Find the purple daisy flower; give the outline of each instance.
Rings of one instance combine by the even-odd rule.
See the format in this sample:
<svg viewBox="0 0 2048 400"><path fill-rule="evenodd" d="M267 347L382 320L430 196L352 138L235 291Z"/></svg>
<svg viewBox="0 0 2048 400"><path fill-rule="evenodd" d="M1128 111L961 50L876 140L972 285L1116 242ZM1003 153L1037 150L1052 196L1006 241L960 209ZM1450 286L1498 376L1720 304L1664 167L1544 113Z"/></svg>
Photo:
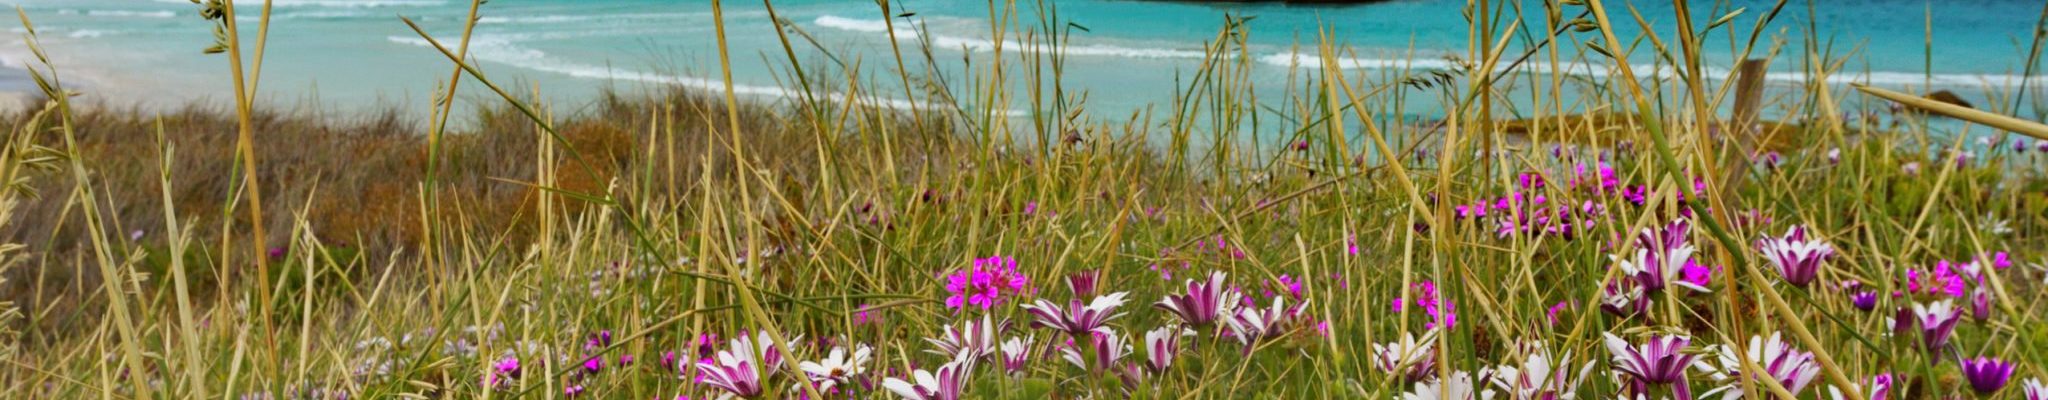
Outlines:
<svg viewBox="0 0 2048 400"><path fill-rule="evenodd" d="M1085 305L1076 298L1066 307L1041 299L1023 306L1024 310L1035 317L1033 325L1047 328L1066 333L1072 336L1085 338L1111 320L1119 317L1123 314L1114 312L1116 308L1124 304L1125 291L1096 297Z"/></svg>
<svg viewBox="0 0 2048 400"><path fill-rule="evenodd" d="M1766 237L1757 243L1758 248L1772 263L1784 280L1800 288L1805 288L1815 280L1824 262L1834 256L1834 249L1826 242L1816 239L1809 239L1805 228L1801 226L1794 226L1782 237Z"/></svg>
<svg viewBox="0 0 2048 400"><path fill-rule="evenodd" d="M1963 316L1954 306L1952 300L1944 299L1931 303L1917 303L1913 305L1913 312L1922 333L1923 345L1928 351L1938 354L1949 342L1957 324Z"/></svg>
<svg viewBox="0 0 2048 400"><path fill-rule="evenodd" d="M938 368L936 373L924 370L914 370L909 381L897 378L886 378L883 383L883 388L905 399L914 400L956 400L961 398L974 368L974 358L963 356L954 359Z"/></svg>
<svg viewBox="0 0 2048 400"><path fill-rule="evenodd" d="M2006 386L2014 369L2014 364L1996 358L1980 357L1962 360L1961 370L1972 389L1981 395L1991 395Z"/></svg>
<svg viewBox="0 0 2048 400"><path fill-rule="evenodd" d="M1878 297L1876 293L1871 291L1863 291L1851 295L1851 301L1852 305L1859 310L1866 311L1870 311L1874 309L1877 304Z"/></svg>
<svg viewBox="0 0 2048 400"><path fill-rule="evenodd" d="M1158 302L1154 303L1154 307L1169 312L1186 325L1197 328L1213 327L1217 321L1233 313L1235 307L1238 303L1238 293L1225 287L1225 274L1221 272L1213 272L1204 283L1191 279L1187 280L1184 294L1168 294Z"/></svg>
<svg viewBox="0 0 2048 400"><path fill-rule="evenodd" d="M1604 333L1605 345L1613 357L1612 362L1616 370L1631 379L1637 393L1646 392L1649 386L1674 384L1679 398L1692 398L1690 390L1686 384L1685 370L1697 356L1684 351L1691 341L1687 336L1675 335L1653 337L1640 346L1632 346L1626 341L1610 333Z"/></svg>

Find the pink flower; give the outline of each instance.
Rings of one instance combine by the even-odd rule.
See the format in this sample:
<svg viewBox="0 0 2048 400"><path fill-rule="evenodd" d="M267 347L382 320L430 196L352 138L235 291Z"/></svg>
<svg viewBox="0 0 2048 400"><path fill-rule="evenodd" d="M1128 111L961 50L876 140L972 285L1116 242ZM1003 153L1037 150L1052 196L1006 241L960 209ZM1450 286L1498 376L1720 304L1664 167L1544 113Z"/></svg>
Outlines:
<svg viewBox="0 0 2048 400"><path fill-rule="evenodd" d="M1710 269L1700 265L1696 262L1689 261L1681 270L1681 276L1678 280L1673 282L1673 284L1699 292L1712 292L1706 287L1711 284L1712 276L1719 268Z"/></svg>
<svg viewBox="0 0 2048 400"><path fill-rule="evenodd" d="M1440 299L1437 287L1433 281L1426 280L1412 285L1418 293L1414 304L1425 312L1432 319L1424 324L1426 329L1444 328L1448 329L1455 326L1456 318L1455 305ZM1405 302L1398 297L1394 300L1393 312L1401 312Z"/></svg>
<svg viewBox="0 0 2048 400"><path fill-rule="evenodd" d="M990 309L1001 302L1005 296L1015 296L1022 292L1028 283L1028 278L1018 272L1014 258L997 256L974 260L971 269L960 271L947 277L946 288L952 295L946 299L946 307L958 310L968 305L978 306L984 310Z"/></svg>
<svg viewBox="0 0 2048 400"><path fill-rule="evenodd" d="M1550 307L1546 313L1547 321L1548 319L1550 325L1555 326L1558 322L1558 316L1562 310L1566 309L1570 305L1566 302L1561 301Z"/></svg>
<svg viewBox="0 0 2048 400"><path fill-rule="evenodd" d="M1286 274L1282 274L1276 278L1282 287L1284 287L1289 295L1297 299L1301 299L1303 295L1302 290L1303 283L1299 280L1293 278Z"/></svg>

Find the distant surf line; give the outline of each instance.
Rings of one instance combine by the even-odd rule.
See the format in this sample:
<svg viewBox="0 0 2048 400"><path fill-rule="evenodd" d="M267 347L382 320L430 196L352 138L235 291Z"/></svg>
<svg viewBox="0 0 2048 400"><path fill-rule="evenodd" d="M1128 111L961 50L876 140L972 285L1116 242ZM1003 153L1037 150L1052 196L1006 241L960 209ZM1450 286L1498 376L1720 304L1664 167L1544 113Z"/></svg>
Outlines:
<svg viewBox="0 0 2048 400"><path fill-rule="evenodd" d="M1941 86L1972 86L2008 83L2017 84L2022 80L2019 75L1978 73L1945 73L1929 74L1893 71L1840 71L1826 77L1825 82L1835 85L1859 83L1887 86L1931 84ZM1153 59L1199 59L1207 56L1203 51L1156 48L1134 48L1095 44L1065 46L1060 53L1068 55L1118 57ZM1337 67L1345 70L1401 69L1436 71L1456 71L1462 68L1451 60L1424 57L1394 58L1341 57L1336 60ZM1607 64L1569 63L1559 66L1537 63L1525 63L1516 68L1519 73L1557 73L1576 76L1604 78L1613 74ZM889 24L880 20L850 18L825 14L812 22L821 27L853 32L874 33L889 33ZM1300 68L1322 68L1323 61L1320 56L1293 51L1286 51L1255 57L1256 61L1269 66ZM932 41L934 47L977 52L993 52L993 40L933 34ZM1805 83L1809 81L1809 73L1797 71L1771 71L1765 80L1782 83ZM1721 80L1732 71L1724 67L1710 66L1705 68L1706 79ZM1004 47L1039 52L1045 45L1038 43L1028 44L1007 40ZM895 30L898 39L916 39L920 32L897 23ZM1630 64L1631 68L1639 71L1664 73L1668 76L1669 68L1650 64ZM2037 76L2030 79L2033 84L2048 83L2048 77Z"/></svg>
<svg viewBox="0 0 2048 400"><path fill-rule="evenodd" d="M686 76L668 75L618 69L613 67L573 63L551 58L542 50L517 46L515 41L500 37L484 36L471 39L470 55L480 60L502 64L524 69L589 79L612 79L672 85L701 90L720 91L727 89L726 81ZM818 93L822 99L833 101L847 101L851 99L858 103L894 109L952 110L954 105L871 96L852 96L838 92ZM740 84L735 83L730 87L736 95L758 96L782 99L798 99L804 97L802 92L782 87ZM427 40L413 37L391 36L386 39L394 43L425 47L433 47ZM1005 110L998 113L1007 116L1021 116L1029 114L1018 110Z"/></svg>

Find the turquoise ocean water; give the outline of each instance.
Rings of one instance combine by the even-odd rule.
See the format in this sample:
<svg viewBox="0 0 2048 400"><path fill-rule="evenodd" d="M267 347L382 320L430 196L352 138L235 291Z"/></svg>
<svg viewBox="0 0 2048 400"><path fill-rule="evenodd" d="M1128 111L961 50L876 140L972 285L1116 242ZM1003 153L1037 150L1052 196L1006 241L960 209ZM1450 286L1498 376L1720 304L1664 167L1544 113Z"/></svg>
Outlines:
<svg viewBox="0 0 2048 400"><path fill-rule="evenodd" d="M1087 90L1092 108L1120 113L1170 101L1177 83L1197 68L1203 43L1215 37L1227 14L1251 16L1252 55L1260 63L1252 78L1271 91L1284 89L1292 64L1305 59L1292 48L1315 44L1318 26L1328 27L1338 42L1355 48L1358 56L1340 63L1362 72L1405 66L1421 69L1443 68L1445 56L1464 53L1467 40L1462 1L1398 0L1366 6L1314 7L1261 4L1206 5L1128 0L1054 0L1061 18L1087 30L1073 30L1066 74L1068 87ZM536 87L551 99L585 99L605 86L632 89L662 84L720 88L710 4L703 0L492 0L486 5L473 50L489 75L527 92ZM2043 6L2042 0L1816 0L1812 5L1796 0L1768 29L1786 40L1784 54L1804 52L1803 31L1814 26L1836 55L1855 50L1846 75L1834 77L1833 83L1866 82L1896 87L1932 86L1968 90L2014 85ZM438 82L449 77L449 64L400 22L398 16L413 17L438 36L453 39L470 2L458 0L278 0L262 90L274 102L348 108L375 106L423 108ZM71 84L86 86L87 96L118 104L158 105L229 98L225 56L200 54L210 39L209 27L188 0L5 0L29 13ZM808 63L840 62L861 64L892 103L903 104L900 82L879 79L894 68L882 11L871 1L775 1L777 11L817 39L833 56L800 42L798 58ZM993 53L987 1L901 0L895 11L916 13L898 21L924 24L937 48L934 57L956 87L965 87L966 62L986 63ZM760 2L732 0L726 8L738 91L745 97L769 101L787 95L779 73L788 64ZM1610 1L1615 21L1635 31L1625 6L1633 6L1667 38L1676 20L1669 1ZM1693 1L1699 25L1733 8L1748 8L1735 24L1745 30L1775 2L1760 0ZM1710 36L1708 64L1725 67L1732 62L1726 33ZM1773 78L1784 85L1803 80L1790 58L1780 57ZM21 66L26 55L17 37L1 47L10 65ZM0 90L24 91L19 71L0 72ZM1607 67L1576 65L1559 72L1595 76L1607 73ZM1034 3L1022 3L1020 20L1035 26ZM258 0L239 0L246 20L252 20ZM1935 46L1929 54L1922 43L1931 18ZM1538 1L1524 1L1534 25ZM484 99L472 84L466 99Z"/></svg>

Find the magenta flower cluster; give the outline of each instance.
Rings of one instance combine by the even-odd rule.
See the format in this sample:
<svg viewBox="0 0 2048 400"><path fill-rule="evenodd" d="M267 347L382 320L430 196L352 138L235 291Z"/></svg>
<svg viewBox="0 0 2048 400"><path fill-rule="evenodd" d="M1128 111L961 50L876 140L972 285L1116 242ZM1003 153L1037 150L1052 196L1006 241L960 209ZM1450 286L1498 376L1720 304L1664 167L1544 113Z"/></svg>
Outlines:
<svg viewBox="0 0 2048 400"><path fill-rule="evenodd" d="M971 267L946 277L946 289L951 295L945 301L946 306L951 309L960 310L968 306L975 306L987 310L1001 303L1005 297L1015 296L1023 293L1029 283L1028 277L1018 271L1015 259L1011 257L993 256L973 260Z"/></svg>

